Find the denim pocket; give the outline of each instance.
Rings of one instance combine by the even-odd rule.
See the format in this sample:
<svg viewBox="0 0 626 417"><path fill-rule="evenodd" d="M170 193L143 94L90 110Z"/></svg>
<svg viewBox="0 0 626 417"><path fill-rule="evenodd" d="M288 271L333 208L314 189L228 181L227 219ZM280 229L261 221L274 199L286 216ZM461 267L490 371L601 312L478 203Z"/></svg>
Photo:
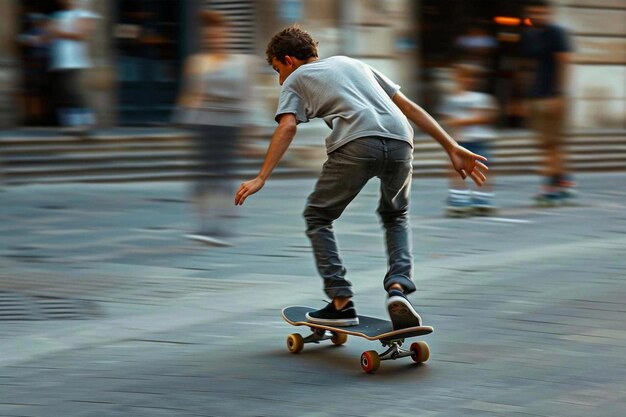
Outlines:
<svg viewBox="0 0 626 417"><path fill-rule="evenodd" d="M396 192L402 189L407 182L407 179L411 177L413 169L412 158L408 159L395 160L391 163L389 163L387 171L388 175L383 178L381 178L384 184L387 188Z"/></svg>

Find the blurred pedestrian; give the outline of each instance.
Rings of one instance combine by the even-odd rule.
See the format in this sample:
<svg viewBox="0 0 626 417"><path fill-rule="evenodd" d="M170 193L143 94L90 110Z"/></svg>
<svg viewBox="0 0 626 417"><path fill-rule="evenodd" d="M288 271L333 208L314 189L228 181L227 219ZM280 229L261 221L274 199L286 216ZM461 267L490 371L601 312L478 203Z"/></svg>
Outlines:
<svg viewBox="0 0 626 417"><path fill-rule="evenodd" d="M46 15L38 13L32 13L27 16L28 22L28 29L17 37L18 44L23 48L22 61L24 70L23 75L25 118L24 123L30 125L42 125L46 123L46 117L48 113L48 100L46 100L48 91L48 78L47 74L49 63L49 49L47 33L48 18Z"/></svg>
<svg viewBox="0 0 626 417"><path fill-rule="evenodd" d="M467 31L456 39L455 45L463 61L481 66L486 69L491 68L493 64L493 59L498 43L495 37L489 33L486 23L475 21L468 27Z"/></svg>
<svg viewBox="0 0 626 417"><path fill-rule="evenodd" d="M573 196L575 185L566 165L566 156L564 146L564 133L567 105L566 93L568 66L572 49L566 30L552 22L552 8L548 0L532 0L525 4L525 14L532 24L522 32L521 43L521 51L524 58L531 60L534 67L529 95L530 126L535 130L540 148L543 153L543 165L542 174L545 180L535 198L539 203L552 205L561 203Z"/></svg>
<svg viewBox="0 0 626 417"><path fill-rule="evenodd" d="M199 220L198 230L187 237L212 245L228 245L226 238L232 235L232 225L227 221L234 216L229 197L235 188L232 182L237 146L242 128L247 123L249 112L247 103L251 98L251 90L253 61L250 56L231 53L228 48L229 26L224 15L218 12L205 10L200 13L202 40L201 51L189 57L185 62L183 87L178 102L176 121L189 128L193 134L196 155L201 165L200 177L193 186L192 198Z"/></svg>
<svg viewBox="0 0 626 417"><path fill-rule="evenodd" d="M405 295L417 290L412 278L413 264L408 210L411 190L413 143L414 133L407 118L439 142L446 151L458 173L464 178L470 176L479 186L485 179L483 157L466 150L447 134L431 116L399 91L400 87L374 68L360 61L343 56L318 59L317 42L308 33L297 26L291 26L273 36L266 50L267 61L279 75L279 82L282 87L275 119L278 125L272 137L265 160L256 178L242 183L235 197L235 204L242 205L247 198L261 189L288 148L296 133L298 124L321 117L332 130L326 141L328 157L314 190L308 199L304 214L318 270L323 280L325 293L333 300L325 308L306 314L310 322L347 326L358 324L358 317L352 300L353 291L340 255L332 225L372 177L380 178L380 200L378 210L385 232L388 261L388 271L382 283L388 294L386 306L395 329L421 325L421 318Z"/></svg>
<svg viewBox="0 0 626 417"><path fill-rule="evenodd" d="M481 84L484 80L485 69L475 64L461 63L454 66L454 77L456 89L453 93L445 97L440 112L444 118L444 125L448 126L452 134L461 145L472 152L490 158L490 141L495 138L496 132L494 128L498 107L495 98L488 94L481 92ZM494 203L493 180L493 172L483 186L483 191L472 190L464 180L450 166L449 181L449 191L446 203L446 215L453 217L465 217L473 214L484 215L492 214L497 210Z"/></svg>
<svg viewBox="0 0 626 417"><path fill-rule="evenodd" d="M79 0L58 0L62 10L53 14L51 23L49 27L49 35L51 39L50 62L50 69L55 90L55 100L58 120L60 125L75 131L82 132L95 125L95 115L87 104L82 85L82 73L92 67L88 52L88 42L95 29L95 21L97 15L83 8L83 2Z"/></svg>

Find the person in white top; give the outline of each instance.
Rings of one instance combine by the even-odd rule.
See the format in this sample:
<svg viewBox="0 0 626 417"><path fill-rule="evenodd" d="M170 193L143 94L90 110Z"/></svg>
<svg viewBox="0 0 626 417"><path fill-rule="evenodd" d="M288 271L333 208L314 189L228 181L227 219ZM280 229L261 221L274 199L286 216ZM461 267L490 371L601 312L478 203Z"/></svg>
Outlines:
<svg viewBox="0 0 626 417"><path fill-rule="evenodd" d="M50 42L50 69L54 86L57 112L60 124L65 127L91 127L95 122L93 111L88 108L80 83L82 71L91 68L92 64L88 54L87 43L95 28L94 22L98 15L81 8L84 4L77 0L59 0L63 10L53 14L49 30Z"/></svg>
<svg viewBox="0 0 626 417"><path fill-rule="evenodd" d="M479 86L484 69L476 64L461 63L454 66L455 91L445 98L440 112L444 118L444 124L448 126L456 139L462 146L471 151L489 158L489 142L497 135L494 126L498 108L495 98L488 94L479 91ZM473 214L484 215L495 213L493 186L493 173L483 185L483 191L471 190L468 184L454 171L450 169L449 191L446 207L446 214L451 217L465 217Z"/></svg>
<svg viewBox="0 0 626 417"><path fill-rule="evenodd" d="M184 65L184 77L182 89L178 99L178 108L174 116L174 121L191 131L199 170L192 191L192 198L200 224L196 232L185 235L191 239L214 246L231 246L227 239L234 235L232 228L233 208L227 196L235 189L232 180L238 145L242 130L249 122L249 104L251 100L254 62L250 56L232 53L229 44L231 26L223 14L214 10L204 10L199 13L201 28L201 50L187 58Z"/></svg>

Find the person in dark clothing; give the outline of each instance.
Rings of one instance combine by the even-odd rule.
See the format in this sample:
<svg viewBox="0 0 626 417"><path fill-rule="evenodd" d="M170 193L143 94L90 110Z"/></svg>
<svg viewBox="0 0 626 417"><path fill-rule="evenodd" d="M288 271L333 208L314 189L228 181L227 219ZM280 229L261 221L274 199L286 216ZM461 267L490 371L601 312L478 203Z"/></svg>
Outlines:
<svg viewBox="0 0 626 417"><path fill-rule="evenodd" d="M535 0L525 5L525 14L532 24L522 32L521 45L522 56L534 64L532 83L528 91L531 128L536 132L538 142L544 157L542 173L544 181L536 198L540 203L558 204L573 196L574 183L566 166L563 135L567 105L565 92L567 80L567 67L572 49L565 29L553 23L551 5L545 0Z"/></svg>
<svg viewBox="0 0 626 417"><path fill-rule="evenodd" d="M47 73L49 57L49 48L46 27L48 23L48 16L37 13L28 14L29 29L17 37L17 41L23 52L23 58L22 62L24 73L23 79L25 115L24 120L25 124L34 125L43 125L47 122L48 104L47 96L48 88L48 80Z"/></svg>

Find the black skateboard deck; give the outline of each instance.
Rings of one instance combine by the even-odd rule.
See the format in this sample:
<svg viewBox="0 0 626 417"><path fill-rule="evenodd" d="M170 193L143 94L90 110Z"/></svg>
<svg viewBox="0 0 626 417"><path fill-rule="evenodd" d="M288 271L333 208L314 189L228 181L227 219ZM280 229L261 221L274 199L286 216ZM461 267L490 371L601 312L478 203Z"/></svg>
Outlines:
<svg viewBox="0 0 626 417"><path fill-rule="evenodd" d="M312 323L308 322L306 318L306 313L317 310L315 308L300 306L293 306L282 309L282 317L289 323L295 326L307 326L312 328L319 329L361 337L371 340L388 340L409 338L428 334L433 332L433 328L429 326L412 327L394 331L390 321L363 315L359 315L359 325L353 326L335 326Z"/></svg>
<svg viewBox="0 0 626 417"><path fill-rule="evenodd" d="M412 343L410 351L400 348L405 339L429 334L433 332L433 327L423 326L394 330L390 321L363 315L359 315L359 325L341 327L307 322L306 313L317 310L315 308L300 306L291 306L283 309L281 313L283 319L293 326L308 326L314 333L304 338L298 333L290 335L287 340L287 345L290 352L297 353L301 351L305 343L318 343L323 340L330 340L336 345L343 345L347 340L347 335L357 336L370 340L379 340L383 346L389 347L386 352L366 351L361 356L361 366L364 371L371 373L378 369L381 360L395 359L403 357L410 356L418 363L425 362L429 356L429 346L423 341Z"/></svg>

